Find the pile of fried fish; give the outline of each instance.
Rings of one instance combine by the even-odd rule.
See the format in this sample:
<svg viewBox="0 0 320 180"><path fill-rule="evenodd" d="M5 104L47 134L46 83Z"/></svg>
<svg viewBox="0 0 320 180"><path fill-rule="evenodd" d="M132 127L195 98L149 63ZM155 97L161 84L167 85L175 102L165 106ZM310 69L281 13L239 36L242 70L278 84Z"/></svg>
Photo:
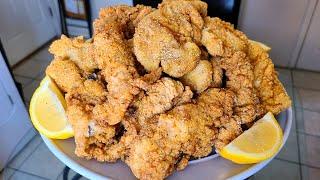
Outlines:
<svg viewBox="0 0 320 180"><path fill-rule="evenodd" d="M98 18L93 22L94 32L92 39L85 40L82 36L70 39L63 35L60 39L53 42L49 50L54 56L52 63L47 67L46 74L53 79L64 94L67 103L66 114L75 132L76 152L77 156L104 162L116 162L119 158L129 166L136 177L140 179L163 179L172 173L174 169L180 170L186 167L190 158L199 158L207 156L214 151L218 153L226 145L242 133L245 128L250 128L254 122L270 111L276 115L290 107L291 101L277 77L277 73L267 52L259 46L250 42L244 33L234 29L233 25L220 19L207 16L207 3L197 0L165 0L155 9L147 6L139 5L132 7L124 5L102 8Z"/></svg>

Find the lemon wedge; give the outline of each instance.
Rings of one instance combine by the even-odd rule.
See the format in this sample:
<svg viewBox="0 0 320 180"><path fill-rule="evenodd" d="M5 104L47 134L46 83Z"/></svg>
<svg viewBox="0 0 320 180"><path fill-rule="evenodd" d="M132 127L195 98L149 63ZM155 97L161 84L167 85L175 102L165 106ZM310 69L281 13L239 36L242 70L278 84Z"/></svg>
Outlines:
<svg viewBox="0 0 320 180"><path fill-rule="evenodd" d="M46 76L41 82L39 86L34 93L31 100L30 105L29 111L32 123L39 132L43 135L49 138L58 139L66 139L73 136L74 134L73 130L71 126L68 121L65 111L66 107L66 103L64 97L55 83L51 79L50 77Z"/></svg>
<svg viewBox="0 0 320 180"><path fill-rule="evenodd" d="M239 164L247 164L260 162L267 159L271 157L278 152L282 143L283 135L282 131L277 121L271 112L268 112L265 116L256 122L250 129L246 131L235 139L221 150L220 155L225 158Z"/></svg>
<svg viewBox="0 0 320 180"><path fill-rule="evenodd" d="M259 46L265 50L267 52L269 52L271 49L272 48L263 43L252 40L248 40L250 41L248 42Z"/></svg>

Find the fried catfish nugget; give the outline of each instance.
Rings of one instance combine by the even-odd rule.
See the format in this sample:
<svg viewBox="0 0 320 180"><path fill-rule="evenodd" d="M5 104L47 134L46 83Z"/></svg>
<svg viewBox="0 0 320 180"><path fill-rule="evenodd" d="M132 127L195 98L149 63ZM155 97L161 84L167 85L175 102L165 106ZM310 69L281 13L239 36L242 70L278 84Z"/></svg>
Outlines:
<svg viewBox="0 0 320 180"><path fill-rule="evenodd" d="M127 45L122 29L122 28L116 20L112 18L99 18L94 23L94 28L95 32L94 39L94 48L95 58L98 64L99 69L101 69L107 83L108 95L108 99L106 102L95 107L94 112L98 123L102 124L106 122L111 125L119 123L124 116L126 111L132 100L134 95L139 93L138 88L133 86L131 82L139 76L135 68L133 56Z"/></svg>
<svg viewBox="0 0 320 180"><path fill-rule="evenodd" d="M72 61L82 70L89 73L93 72L94 70L98 68L97 62L95 61L93 51L93 46L92 42L88 41L84 41L83 35L72 39L67 38L65 35L61 35L61 39L53 42L49 49L50 53L54 54L55 56L59 56L63 58L64 59L69 59Z"/></svg>
<svg viewBox="0 0 320 180"><path fill-rule="evenodd" d="M278 75L274 68L274 65L269 57L268 53L264 51L261 47L255 44L250 43L248 53L249 60L253 67L254 81L253 85L257 92L257 94L261 102L263 108L277 115L278 114L291 106L291 102L290 98L286 93L281 83L277 77Z"/></svg>
<svg viewBox="0 0 320 180"><path fill-rule="evenodd" d="M195 104L186 104L177 107L167 113L160 115L156 127L155 133L148 136L141 136L133 143L128 155L126 162L130 167L135 176L140 179L163 179L169 175L174 169L175 165L178 161L182 152L191 153L198 157L201 157L207 155L212 151L212 147L216 132L215 128L210 126L211 121L208 121L207 117L200 111Z"/></svg>
<svg viewBox="0 0 320 180"><path fill-rule="evenodd" d="M221 149L232 141L240 135L241 135L243 131L242 132L241 124L238 122L240 121L238 116L232 116L228 123L223 124L219 129L215 139L214 142L215 151L218 153L219 153Z"/></svg>
<svg viewBox="0 0 320 180"><path fill-rule="evenodd" d="M80 87L83 85L85 79L82 77L83 71L79 69L75 63L74 62L67 59L63 59L63 58L58 56L53 60L47 68L46 70L46 74L50 76L59 87L62 91L67 92L71 92L71 91Z"/></svg>
<svg viewBox="0 0 320 180"><path fill-rule="evenodd" d="M102 10L99 18L94 21L94 53L98 66L101 70L107 84L108 93L108 97L107 101L96 106L93 110L97 123L101 125L107 122L110 126L119 123L123 118L135 95L139 93L139 89L133 85L134 79L140 77L136 70L133 55L127 42L128 28L132 30L131 25L133 26L138 23L143 16L151 12L152 8L144 6L131 7L127 6L118 6L114 7L109 7Z"/></svg>
<svg viewBox="0 0 320 180"><path fill-rule="evenodd" d="M142 64L145 69L149 71L153 71L157 69L161 65L164 72L172 76L176 77L180 77L194 69L199 61L201 52L197 45L191 42L187 42L181 45L179 43L174 37L170 30L165 27L163 27L155 20L148 16L155 16L154 14L159 12L154 12L149 15L140 22L134 36L134 52L136 56L138 61Z"/></svg>
<svg viewBox="0 0 320 180"><path fill-rule="evenodd" d="M229 123L229 119L232 115L233 97L233 92L228 90L220 89L209 89L200 95L195 104L191 103L180 105L165 113L160 114L156 119L156 124L152 133L145 134L141 133L139 137L135 141L129 151L128 158L126 162L130 167L137 178L144 179L162 179L169 175L174 169L180 158L183 154L188 156L203 157L211 153L213 144L217 141L218 128L215 127L215 124L221 124L222 121L225 125ZM221 136L219 140L228 141L225 139L233 139L230 135L226 134L225 136ZM188 159L183 159L185 165Z"/></svg>
<svg viewBox="0 0 320 180"><path fill-rule="evenodd" d="M126 37L128 39L132 38L136 28L138 24L145 16L154 11L151 6L138 5L134 7L126 5L119 5L117 6L110 6L105 8L101 8L100 12L99 13L99 17L104 19L108 19L112 18L116 20L120 26Z"/></svg>
<svg viewBox="0 0 320 180"><path fill-rule="evenodd" d="M159 135L151 137L141 137L137 139L133 142L127 158L126 162L130 167L133 173L138 179L145 180L153 179L155 180L159 180L163 179L171 174L174 169L175 164L178 162L180 153L179 148L179 144L177 148L171 147L174 144L168 140L163 138Z"/></svg>
<svg viewBox="0 0 320 180"><path fill-rule="evenodd" d="M109 125L100 126L94 122L92 116L94 116L92 112L94 105L91 103L83 101L79 96L75 96L72 94L66 94L67 108L67 115L70 122L73 128L75 133L74 138L75 136L76 147L75 152L77 156L87 158L85 159L90 159L94 158L102 162L116 162L119 158L123 158L127 152L130 142L135 138L136 134L128 128L126 132L121 136L117 135L123 133L122 129L120 124L111 126Z"/></svg>
<svg viewBox="0 0 320 180"><path fill-rule="evenodd" d="M236 114L240 117L241 123L245 123L253 121L256 117L256 111L255 107L260 103L258 97L254 94L254 90L253 84L254 76L252 66L247 58L245 53L238 51L233 56L229 58L225 58L221 59L220 63L220 67L226 71L226 75L228 79L226 83L227 88L229 88L236 94L235 103L235 108Z"/></svg>
<svg viewBox="0 0 320 180"><path fill-rule="evenodd" d="M233 113L233 109L235 104L234 99L235 99L235 95L231 90L227 89L210 88L204 92L200 94L200 95L196 101L196 104L201 107L202 110L212 119L213 119L213 123L215 127L219 127L223 125L224 124L228 123Z"/></svg>
<svg viewBox="0 0 320 180"><path fill-rule="evenodd" d="M195 91L199 94L201 93L208 88L212 81L213 74L212 67L211 63L209 61L205 60L201 60L198 64L195 69L181 77L180 79L183 84L191 87L191 89Z"/></svg>
<svg viewBox="0 0 320 180"><path fill-rule="evenodd" d="M75 134L76 149L75 150L76 155L80 157L84 157L88 159L94 158L100 161L105 161L114 162L120 157L116 156L112 156L107 150L117 141L113 138L116 133L116 128L113 126L109 126L101 127L92 123L90 115L91 115L90 110L91 107L84 105L74 104L74 102L68 102L67 115L70 122L74 130ZM74 99L70 101L75 101Z"/></svg>
<svg viewBox="0 0 320 180"><path fill-rule="evenodd" d="M161 16L156 19L162 26L166 27L172 31L174 35L178 37L178 42L193 42L197 44L197 45L201 45L201 31L204 25L203 17L204 19L207 15L207 3L197 0L190 1L178 0L165 0L158 6L158 10Z"/></svg>
<svg viewBox="0 0 320 180"><path fill-rule="evenodd" d="M109 126L107 123L101 126L94 122L95 118L92 111L96 104L104 102L107 96L107 92L102 82L96 80L86 79L82 77L82 71L76 66L74 62L69 59L63 59L60 57L56 57L54 61L49 65L46 71L47 75L51 77L64 92L66 92L65 98L67 103L67 107L66 112L70 123L75 133L74 138L75 136L76 147L75 152L77 156L89 159L94 158L100 161L107 161L114 162L123 155L125 140L127 139L125 135L120 141L115 137L118 132L118 126Z"/></svg>
<svg viewBox="0 0 320 180"><path fill-rule="evenodd" d="M238 51L247 52L248 40L244 33L240 31L234 29L233 25L218 18L205 17L205 23L204 27L202 31L202 37L201 42L207 49L209 53L213 56L219 56L226 57L231 56L236 52Z"/></svg>
<svg viewBox="0 0 320 180"><path fill-rule="evenodd" d="M242 133L241 123L240 117L234 114L235 113L233 110L235 106L235 94L231 90L227 89L211 88L201 94L197 100L197 105L206 113L209 118L213 119L214 126L218 129L218 131L213 142L216 152L220 152L221 149L237 137Z"/></svg>
<svg viewBox="0 0 320 180"><path fill-rule="evenodd" d="M151 73L145 74L145 75L135 79L133 82L134 86L136 86L140 88L140 89L147 90L149 86L156 82L158 80L159 80L162 74L162 68L158 68L157 70L153 71L149 72Z"/></svg>
<svg viewBox="0 0 320 180"><path fill-rule="evenodd" d="M201 31L204 24L202 16L201 17L202 8L206 9L206 4L199 1L198 3L203 4L201 8L192 1L164 1L159 7L159 9L151 13L141 20L134 35L134 52L138 60L144 67L147 71L154 71L160 66L162 67L164 72L174 77L180 77L194 69L197 65L200 59L201 49L197 46L200 45Z"/></svg>
<svg viewBox="0 0 320 180"><path fill-rule="evenodd" d="M190 102L193 94L189 87L184 87L182 83L171 79L166 77L159 80L153 84L148 86L146 90L146 94L142 97L140 101L138 101L131 106L136 111L130 116L138 121L140 126L143 126L149 124L145 121L157 114L163 113L178 104Z"/></svg>
<svg viewBox="0 0 320 180"><path fill-rule="evenodd" d="M223 71L221 67L220 68L220 63L221 57L212 57L210 60L210 62L212 66L212 70L213 72L212 77L212 81L210 85L210 87L217 88L218 88L222 87Z"/></svg>
<svg viewBox="0 0 320 180"><path fill-rule="evenodd" d="M167 135L167 138L175 145L180 144L181 148L180 151L186 154L196 157L204 157L208 155L212 152L212 148L215 137L217 130L213 125L215 121L210 116L195 104L190 103L176 107L167 113L165 114L161 114L158 122L158 126L160 133Z"/></svg>

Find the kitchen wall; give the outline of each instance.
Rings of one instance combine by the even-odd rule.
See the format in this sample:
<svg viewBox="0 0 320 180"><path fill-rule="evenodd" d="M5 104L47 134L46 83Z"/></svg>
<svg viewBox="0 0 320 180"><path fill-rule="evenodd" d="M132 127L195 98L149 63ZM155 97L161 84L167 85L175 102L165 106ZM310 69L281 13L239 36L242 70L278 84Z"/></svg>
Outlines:
<svg viewBox="0 0 320 180"><path fill-rule="evenodd" d="M320 56L320 1L318 1L317 6L314 12L307 32L305 38L303 42L303 45L299 55L298 62L297 60L296 67L298 68L316 71L320 71L320 62L319 64Z"/></svg>
<svg viewBox="0 0 320 180"><path fill-rule="evenodd" d="M295 67L306 35L317 0L264 0L242 0L241 5L238 28L243 31L251 39L263 42L272 48L270 52L270 55L274 63L279 66L286 67Z"/></svg>

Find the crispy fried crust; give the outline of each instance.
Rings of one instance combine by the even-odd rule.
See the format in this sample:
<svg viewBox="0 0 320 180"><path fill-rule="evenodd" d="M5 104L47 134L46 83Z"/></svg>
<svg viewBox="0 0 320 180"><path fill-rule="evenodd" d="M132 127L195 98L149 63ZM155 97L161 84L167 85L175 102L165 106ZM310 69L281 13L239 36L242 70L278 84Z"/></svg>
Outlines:
<svg viewBox="0 0 320 180"><path fill-rule="evenodd" d="M248 56L251 64L252 64L253 68L254 79L253 84L257 92L259 98L264 109L271 112L276 115L291 106L291 102L290 97L286 94L285 90L280 82L277 77L278 75L274 68L274 65L269 57L268 53L263 50L262 48L257 45L250 43L248 52Z"/></svg>
<svg viewBox="0 0 320 180"><path fill-rule="evenodd" d="M85 41L84 40L83 36L75 37L77 38L71 39L67 38L65 35L61 35L61 39L53 42L49 49L50 52L56 56L62 57L64 59L69 59L75 63L80 69L86 72L90 73L94 71L94 69L97 69L98 67L97 63L94 58L93 48L93 44L91 42Z"/></svg>
<svg viewBox="0 0 320 180"><path fill-rule="evenodd" d="M252 67L245 53L238 51L230 58L223 58L220 62L220 67L226 71L226 75L228 79L226 83L227 88L229 88L236 94L235 101L235 112L240 118L241 123L245 123L253 121L256 117L255 105L259 103L259 99L257 99L254 93L253 88L253 81L254 77Z"/></svg>
<svg viewBox="0 0 320 180"><path fill-rule="evenodd" d="M203 60L198 63L197 67L190 72L181 77L180 79L183 84L191 87L191 89L195 91L199 94L201 93L209 87L212 81L212 74L213 74L212 70L212 66L210 62L206 60Z"/></svg>
<svg viewBox="0 0 320 180"><path fill-rule="evenodd" d="M207 49L209 53L213 56L219 56L226 57L231 56L236 52L238 51L247 52L248 40L244 33L240 31L234 29L233 25L227 22L222 21L221 19L217 18L206 17L205 20L205 24L203 29L202 30L202 37L201 42Z"/></svg>
<svg viewBox="0 0 320 180"><path fill-rule="evenodd" d="M83 72L77 67L75 63L69 60L64 59L61 57L55 57L55 58L47 68L46 70L46 74L55 81L55 82L59 87L59 88L65 92L69 92L82 86L85 80L82 76Z"/></svg>
<svg viewBox="0 0 320 180"><path fill-rule="evenodd" d="M194 69L197 65L200 59L201 51L198 46L200 44L201 32L204 23L201 12L206 11L206 4L199 1L195 2L191 1L166 1L159 5L159 9L151 13L141 20L134 35L134 52L139 62L149 71L154 71L160 66L162 66L164 72L174 77L180 77Z"/></svg>

